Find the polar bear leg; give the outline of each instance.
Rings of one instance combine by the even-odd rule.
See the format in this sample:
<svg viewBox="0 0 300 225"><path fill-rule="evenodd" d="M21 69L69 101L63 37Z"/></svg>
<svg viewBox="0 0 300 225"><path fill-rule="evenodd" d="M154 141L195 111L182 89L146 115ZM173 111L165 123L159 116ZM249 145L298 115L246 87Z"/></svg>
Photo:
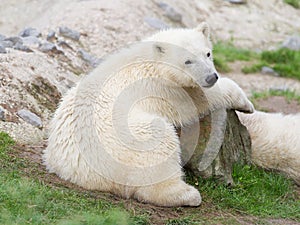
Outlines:
<svg viewBox="0 0 300 225"><path fill-rule="evenodd" d="M144 187L140 187L135 193L134 197L140 201L150 203L161 206L173 207L176 206L198 206L201 202L201 198L200 194L197 189L192 186L187 184L179 178L170 179L160 183L149 186Z"/></svg>
<svg viewBox="0 0 300 225"><path fill-rule="evenodd" d="M226 78L220 78L217 83L216 85L211 88L206 89L202 88L208 100L210 109L212 110L221 107L219 106L224 106L224 107L237 110L246 113L252 113L254 112L254 108L253 104L249 101L246 95L242 89L235 82L230 79Z"/></svg>
<svg viewBox="0 0 300 225"><path fill-rule="evenodd" d="M198 206L201 202L201 197L199 192L193 187L185 183L182 179L183 174L181 164L181 160L180 156L181 152L180 143L174 126L164 118L143 112L131 110L133 115L129 117L130 131L139 140L143 140L143 138L148 137L144 145L143 158L139 159L134 155L133 156L135 162L139 162L143 161L145 168L140 168L137 173L130 176L139 181L136 185L135 190L132 194L134 198L140 201L162 206L180 206L184 205L193 206ZM146 150L145 146L155 146L155 148Z"/></svg>

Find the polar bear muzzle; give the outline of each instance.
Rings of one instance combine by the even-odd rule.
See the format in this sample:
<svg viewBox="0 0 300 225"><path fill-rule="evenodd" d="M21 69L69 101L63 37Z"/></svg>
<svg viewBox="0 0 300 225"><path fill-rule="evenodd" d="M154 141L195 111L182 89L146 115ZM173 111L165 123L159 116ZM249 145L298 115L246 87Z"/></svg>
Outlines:
<svg viewBox="0 0 300 225"><path fill-rule="evenodd" d="M217 82L218 78L218 74L215 72L212 74L208 75L205 79L205 80L208 85L204 86L206 87L210 87L212 86Z"/></svg>

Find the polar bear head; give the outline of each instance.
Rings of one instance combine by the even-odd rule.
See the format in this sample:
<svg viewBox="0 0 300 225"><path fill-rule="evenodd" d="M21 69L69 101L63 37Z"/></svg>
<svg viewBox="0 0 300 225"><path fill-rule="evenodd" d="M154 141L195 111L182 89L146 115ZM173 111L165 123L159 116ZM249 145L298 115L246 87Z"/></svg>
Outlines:
<svg viewBox="0 0 300 225"><path fill-rule="evenodd" d="M143 41L148 41L153 43L154 59L163 63L161 65L161 70L164 71L161 75L166 76L177 84L184 87L193 87L197 86L206 87L210 87L214 85L219 77L213 63L212 52L212 46L210 39L209 27L206 23L202 23L194 29L170 29L161 31Z"/></svg>

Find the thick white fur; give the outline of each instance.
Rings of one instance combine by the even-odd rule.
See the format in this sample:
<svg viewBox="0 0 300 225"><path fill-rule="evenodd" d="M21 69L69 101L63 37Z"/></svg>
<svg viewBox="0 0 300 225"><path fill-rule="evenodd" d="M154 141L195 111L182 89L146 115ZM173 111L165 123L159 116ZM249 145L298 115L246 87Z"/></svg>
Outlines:
<svg viewBox="0 0 300 225"><path fill-rule="evenodd" d="M84 79L64 97L51 123L48 147L44 150L43 159L48 170L57 174L62 178L70 181L88 189L94 189L110 192L128 198L132 197L141 201L163 206L178 206L185 205L196 206L201 203L201 196L197 190L183 181L180 157L180 144L173 125L187 124L198 118L199 114L203 114L220 107L234 108L248 112L253 112L253 107L241 89L231 80L221 77L213 87L200 89L199 85L206 86L205 78L215 70L211 57L207 57L207 52L211 52L208 29L207 24L201 24L197 29L178 29L162 31L141 43L110 56L103 63ZM194 62L194 66L187 66L184 62L189 59ZM185 46L189 51L180 50ZM160 64L157 60L165 62Z"/></svg>
<svg viewBox="0 0 300 225"><path fill-rule="evenodd" d="M284 115L280 113L268 113L256 111L252 114L248 115L240 113L238 115L241 121L247 128L250 134L252 142L252 159L254 163L264 168L277 170L283 172L295 180L298 185L300 185L300 114L292 115Z"/></svg>

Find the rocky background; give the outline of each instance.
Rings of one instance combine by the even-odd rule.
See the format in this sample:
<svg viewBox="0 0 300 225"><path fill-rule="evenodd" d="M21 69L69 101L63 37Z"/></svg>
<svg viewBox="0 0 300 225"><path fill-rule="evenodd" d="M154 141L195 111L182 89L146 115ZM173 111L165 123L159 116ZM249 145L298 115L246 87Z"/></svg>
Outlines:
<svg viewBox="0 0 300 225"><path fill-rule="evenodd" d="M7 132L21 143L31 144L38 143L47 137L47 124L61 97L69 89L82 77L99 64L105 55L121 47L150 35L160 29L170 27L194 27L202 21L207 21L211 27L213 41L231 41L237 46L258 51L265 49L275 49L283 45L296 49L300 49L300 15L300 11L286 4L281 0L270 0L266 1L252 0L245 1L205 0L192 0L188 1L174 0L159 1L121 0L110 1L98 0L45 0L41 1L29 0L1 0L0 9L0 130ZM240 84L249 95L254 91L260 91L272 88L288 88L300 94L300 82L292 79L282 78L266 74L241 74L238 63L230 74L225 74Z"/></svg>

